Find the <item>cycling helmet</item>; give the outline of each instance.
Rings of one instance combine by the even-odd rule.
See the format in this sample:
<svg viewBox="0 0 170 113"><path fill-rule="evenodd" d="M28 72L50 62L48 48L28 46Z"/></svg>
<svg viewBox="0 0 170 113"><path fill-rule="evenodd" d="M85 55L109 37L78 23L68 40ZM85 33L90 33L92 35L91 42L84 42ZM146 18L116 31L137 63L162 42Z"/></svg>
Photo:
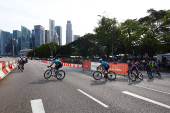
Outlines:
<svg viewBox="0 0 170 113"><path fill-rule="evenodd" d="M102 61L102 59L99 59L99 61Z"/></svg>
<svg viewBox="0 0 170 113"><path fill-rule="evenodd" d="M129 63L131 61L129 60L126 62Z"/></svg>

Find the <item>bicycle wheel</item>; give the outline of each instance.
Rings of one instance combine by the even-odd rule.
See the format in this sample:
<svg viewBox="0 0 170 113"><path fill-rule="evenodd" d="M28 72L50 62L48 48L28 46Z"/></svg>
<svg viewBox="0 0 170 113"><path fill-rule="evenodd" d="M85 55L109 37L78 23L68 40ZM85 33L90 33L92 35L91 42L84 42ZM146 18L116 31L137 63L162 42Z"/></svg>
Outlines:
<svg viewBox="0 0 170 113"><path fill-rule="evenodd" d="M143 76L141 72L139 72L140 78L138 79L143 80Z"/></svg>
<svg viewBox="0 0 170 113"><path fill-rule="evenodd" d="M102 73L99 71L95 71L93 74L93 78L96 80L100 80L102 77Z"/></svg>
<svg viewBox="0 0 170 113"><path fill-rule="evenodd" d="M157 71L158 76L161 77L161 75L159 71Z"/></svg>
<svg viewBox="0 0 170 113"><path fill-rule="evenodd" d="M59 80L60 80L64 79L65 75L65 71L63 70L59 70L58 74L57 72L56 74L56 78Z"/></svg>
<svg viewBox="0 0 170 113"><path fill-rule="evenodd" d="M128 72L128 76L130 80L135 81L136 81L136 77L134 73L129 71Z"/></svg>
<svg viewBox="0 0 170 113"><path fill-rule="evenodd" d="M111 71L107 73L107 78L111 81L115 80L116 78L116 73L112 71Z"/></svg>
<svg viewBox="0 0 170 113"><path fill-rule="evenodd" d="M49 69L45 71L44 76L45 79L49 79L51 77L52 73L53 72Z"/></svg>
<svg viewBox="0 0 170 113"><path fill-rule="evenodd" d="M152 79L153 77L151 72L149 71L147 72L149 79Z"/></svg>

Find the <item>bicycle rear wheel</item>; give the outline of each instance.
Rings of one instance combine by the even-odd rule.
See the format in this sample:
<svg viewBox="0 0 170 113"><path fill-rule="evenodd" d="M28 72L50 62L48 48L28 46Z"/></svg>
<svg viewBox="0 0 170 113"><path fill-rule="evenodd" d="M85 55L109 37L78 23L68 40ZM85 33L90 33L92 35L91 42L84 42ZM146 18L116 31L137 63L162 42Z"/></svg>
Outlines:
<svg viewBox="0 0 170 113"><path fill-rule="evenodd" d="M112 71L111 71L107 73L107 78L111 81L115 80L116 78L116 73Z"/></svg>
<svg viewBox="0 0 170 113"><path fill-rule="evenodd" d="M129 71L128 72L128 76L130 80L135 81L136 81L136 77L134 73Z"/></svg>
<svg viewBox="0 0 170 113"><path fill-rule="evenodd" d="M58 70L60 71L56 74L56 78L59 80L61 80L65 78L65 71L63 70Z"/></svg>
<svg viewBox="0 0 170 113"><path fill-rule="evenodd" d="M52 73L53 72L49 69L45 71L44 76L45 79L49 79L51 77Z"/></svg>
<svg viewBox="0 0 170 113"><path fill-rule="evenodd" d="M95 71L93 74L93 78L96 80L100 80L102 77L102 73L99 71Z"/></svg>
<svg viewBox="0 0 170 113"><path fill-rule="evenodd" d="M153 78L151 71L149 71L147 72L149 79L151 79Z"/></svg>

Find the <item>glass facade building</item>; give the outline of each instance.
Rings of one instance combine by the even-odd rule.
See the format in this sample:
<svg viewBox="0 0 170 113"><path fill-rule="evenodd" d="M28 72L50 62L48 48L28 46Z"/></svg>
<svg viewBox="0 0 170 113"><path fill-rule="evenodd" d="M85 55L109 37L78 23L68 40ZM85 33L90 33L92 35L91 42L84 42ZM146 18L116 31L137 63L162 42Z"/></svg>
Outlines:
<svg viewBox="0 0 170 113"><path fill-rule="evenodd" d="M26 49L30 49L30 43L31 31L25 27L23 26L21 26L21 50Z"/></svg>
<svg viewBox="0 0 170 113"><path fill-rule="evenodd" d="M67 21L66 30L66 44L73 42L72 41L72 26L71 21Z"/></svg>
<svg viewBox="0 0 170 113"><path fill-rule="evenodd" d="M60 26L56 26L55 28L55 32L56 31L58 35L58 39L59 45L62 45L62 27Z"/></svg>
<svg viewBox="0 0 170 113"><path fill-rule="evenodd" d="M36 25L34 26L35 40L35 46L39 46L43 44L45 44L45 31L44 27L43 27L40 25Z"/></svg>
<svg viewBox="0 0 170 113"><path fill-rule="evenodd" d="M74 41L78 39L80 36L81 35L74 35L73 37Z"/></svg>
<svg viewBox="0 0 170 113"><path fill-rule="evenodd" d="M21 49L21 31L15 30L13 30L13 38L15 39L13 44L14 46L14 55L18 55L18 51L22 50Z"/></svg>
<svg viewBox="0 0 170 113"><path fill-rule="evenodd" d="M3 55L7 55L11 54L12 50L12 48L10 47L12 47L11 43L11 39L10 32L5 32L7 31L0 30L0 54Z"/></svg>
<svg viewBox="0 0 170 113"><path fill-rule="evenodd" d="M55 33L55 21L50 19L49 20L49 32L50 42L53 42L54 38L53 40Z"/></svg>
<svg viewBox="0 0 170 113"><path fill-rule="evenodd" d="M45 43L50 43L49 32L49 30L45 30Z"/></svg>

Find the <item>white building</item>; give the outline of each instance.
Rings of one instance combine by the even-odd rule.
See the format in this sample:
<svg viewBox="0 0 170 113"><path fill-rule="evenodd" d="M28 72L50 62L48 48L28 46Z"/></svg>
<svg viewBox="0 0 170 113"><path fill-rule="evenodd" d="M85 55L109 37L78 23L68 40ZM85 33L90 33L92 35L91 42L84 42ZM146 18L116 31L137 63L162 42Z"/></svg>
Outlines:
<svg viewBox="0 0 170 113"><path fill-rule="evenodd" d="M55 21L50 19L49 20L49 34L50 42L53 42L53 40L55 33Z"/></svg>
<svg viewBox="0 0 170 113"><path fill-rule="evenodd" d="M55 34L53 40L54 43L59 44L58 37L58 35L55 31Z"/></svg>
<svg viewBox="0 0 170 113"><path fill-rule="evenodd" d="M62 45L62 27L60 26L56 26L55 29L56 33L57 31L58 37L58 41L59 45Z"/></svg>
<svg viewBox="0 0 170 113"><path fill-rule="evenodd" d="M73 42L72 41L72 26L71 21L67 21L66 30L66 44Z"/></svg>

